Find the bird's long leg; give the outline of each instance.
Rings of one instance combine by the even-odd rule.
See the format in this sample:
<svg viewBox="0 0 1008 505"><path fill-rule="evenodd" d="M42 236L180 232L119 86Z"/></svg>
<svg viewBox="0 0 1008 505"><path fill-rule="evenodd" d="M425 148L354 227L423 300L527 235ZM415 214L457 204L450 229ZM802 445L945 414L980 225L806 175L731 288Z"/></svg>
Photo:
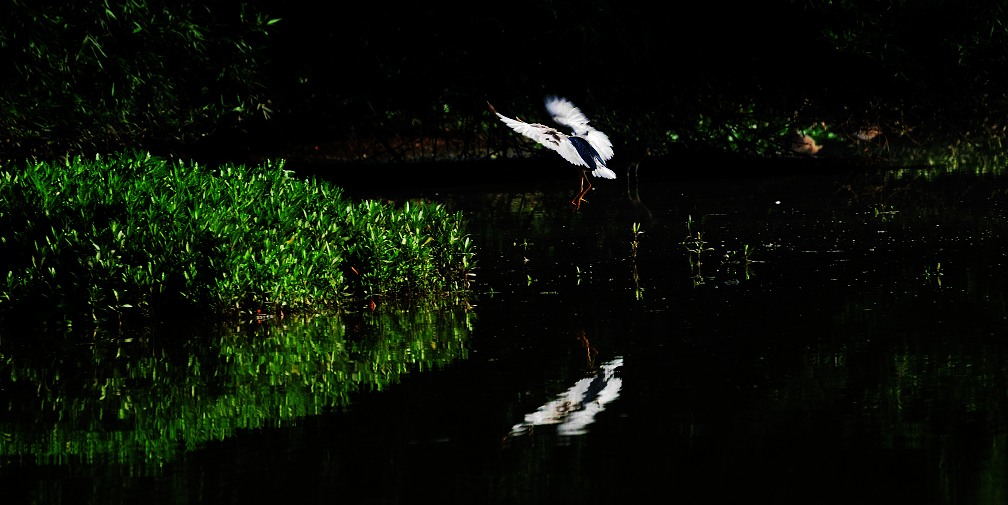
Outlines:
<svg viewBox="0 0 1008 505"><path fill-rule="evenodd" d="M585 172L582 172L581 187L580 191L574 198L571 202L575 207L577 209L579 209L581 203L588 201L583 198L590 189L591 189L592 185Z"/></svg>
<svg viewBox="0 0 1008 505"><path fill-rule="evenodd" d="M584 192L584 184L585 180L582 172L581 183L579 191L571 200L571 204L575 206L575 209L578 209Z"/></svg>

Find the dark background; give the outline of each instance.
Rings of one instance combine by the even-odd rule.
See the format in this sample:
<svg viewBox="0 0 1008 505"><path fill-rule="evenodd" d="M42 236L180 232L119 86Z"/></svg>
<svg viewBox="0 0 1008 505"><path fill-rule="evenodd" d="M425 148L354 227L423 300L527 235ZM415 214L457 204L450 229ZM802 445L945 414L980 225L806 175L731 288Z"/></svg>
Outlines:
<svg viewBox="0 0 1008 505"><path fill-rule="evenodd" d="M135 148L193 157L251 159L274 156L328 162L389 162L487 159L507 148L527 149L527 143L493 122L486 103L511 116L543 121L542 99L551 93L569 97L620 147L646 145L654 153L727 153L759 157L790 156L786 133L809 133L818 141L848 139L863 127L878 126L887 143L948 144L1000 137L1008 104L1005 85L1008 51L1003 2L778 0L743 3L668 3L559 0L542 2L250 2L212 1L194 9L147 1L142 10L74 4L57 8L13 1L0 26L0 47L7 65L0 102L9 112L2 124L4 158L17 159ZM101 41L101 53L88 46L89 40Z"/></svg>

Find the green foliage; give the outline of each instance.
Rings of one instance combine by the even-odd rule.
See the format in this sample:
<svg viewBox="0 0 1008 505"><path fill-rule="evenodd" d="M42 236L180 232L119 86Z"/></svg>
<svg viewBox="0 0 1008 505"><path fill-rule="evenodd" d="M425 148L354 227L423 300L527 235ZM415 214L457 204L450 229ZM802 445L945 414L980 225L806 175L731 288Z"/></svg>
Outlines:
<svg viewBox="0 0 1008 505"><path fill-rule="evenodd" d="M216 1L191 5L151 0L131 0L124 2L27 2L13 0L0 9L0 155L10 160L31 155L47 157L64 152L88 152L112 150L132 145L168 145L192 140L220 128L269 112L265 105L258 52L274 22L238 3Z"/></svg>
<svg viewBox="0 0 1008 505"><path fill-rule="evenodd" d="M473 254L473 244L465 234L461 215L449 213L441 204L417 205L411 207L408 202L400 212L374 201L367 201L357 204L348 204L345 214L349 237L346 257L363 296L372 298L390 294L414 296L434 292L467 290Z"/></svg>
<svg viewBox="0 0 1008 505"><path fill-rule="evenodd" d="M475 252L463 231L462 217L436 205L408 205L400 211L371 201L356 205L343 200L340 189L321 181L296 179L277 162L251 167L226 164L214 169L194 163L172 162L147 155L123 155L111 158L71 159L61 163L31 163L18 170L0 171L0 265L0 309L44 307L71 320L84 314L92 319L154 309L186 308L211 313L226 311L307 311L338 305L348 293L362 293L370 297L418 297L465 288ZM345 278L350 266L363 273L359 278Z"/></svg>
<svg viewBox="0 0 1008 505"><path fill-rule="evenodd" d="M691 215L687 217L687 235L681 243L689 254L689 259L693 285L698 286L705 283L705 278L701 271L702 262L701 257L705 252L713 251L713 248L707 246L708 242L702 237L702 232L696 231L694 236L694 222Z"/></svg>
<svg viewBox="0 0 1008 505"><path fill-rule="evenodd" d="M634 222L631 229L632 233L631 248L631 260L636 260L639 244L638 238L644 233L641 228L641 224L638 222Z"/></svg>

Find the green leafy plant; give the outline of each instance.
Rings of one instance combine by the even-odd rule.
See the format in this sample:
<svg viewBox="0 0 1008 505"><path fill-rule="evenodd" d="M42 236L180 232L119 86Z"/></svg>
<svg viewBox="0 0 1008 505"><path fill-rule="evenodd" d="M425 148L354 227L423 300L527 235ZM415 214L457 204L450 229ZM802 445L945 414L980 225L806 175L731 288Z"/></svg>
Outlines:
<svg viewBox="0 0 1008 505"><path fill-rule="evenodd" d="M635 299L639 301L643 299L644 293L644 289L640 283L640 277L636 260L639 244L638 239L643 233L640 222L634 222L631 229L632 233L631 246L631 274L634 285L634 289Z"/></svg>
<svg viewBox="0 0 1008 505"><path fill-rule="evenodd" d="M634 260L636 259L639 245L639 237L644 233L641 228L641 224L638 222L633 222L631 230L632 232L632 236L630 244L631 246L631 259Z"/></svg>
<svg viewBox="0 0 1008 505"><path fill-rule="evenodd" d="M752 265L756 263L762 263L762 261L753 258L755 247L748 244L744 244L737 251L725 253L725 259L729 266L729 270L737 273L742 280L750 280L753 276Z"/></svg>
<svg viewBox="0 0 1008 505"><path fill-rule="evenodd" d="M701 270L702 263L701 258L703 253L714 250L707 246L707 242L702 238L702 233L698 231L694 234L693 227L694 223L692 216L688 216L687 223L687 235L682 244L689 254L691 272L694 286L700 285L705 283Z"/></svg>
<svg viewBox="0 0 1008 505"><path fill-rule="evenodd" d="M45 308L70 321L83 317L93 320L182 309L209 314L249 312L315 311L338 306L351 297L416 299L467 290L473 271L474 248L460 213L451 213L438 204L407 204L401 209L371 201L357 204L344 200L340 189L322 181L297 179L277 161L251 167L229 164L213 168L189 162L172 162L145 154L139 153L91 159L73 158L60 163L36 162L15 170L0 170L0 306L0 310Z"/></svg>

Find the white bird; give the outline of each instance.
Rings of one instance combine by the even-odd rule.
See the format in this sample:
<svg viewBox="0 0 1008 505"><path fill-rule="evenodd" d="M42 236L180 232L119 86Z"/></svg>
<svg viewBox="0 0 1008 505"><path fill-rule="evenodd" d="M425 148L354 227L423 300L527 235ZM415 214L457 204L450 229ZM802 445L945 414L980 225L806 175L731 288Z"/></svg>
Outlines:
<svg viewBox="0 0 1008 505"><path fill-rule="evenodd" d="M581 111L568 100L558 97L548 97L545 102L546 108L555 122L570 129L572 133L566 134L552 127L537 123L527 123L519 119L512 119L497 112L492 105L488 103L492 112L498 116L501 121L517 132L558 153L565 159L581 169L581 190L571 202L578 209L585 195L592 186L586 175L590 170L591 176L608 179L616 179L616 174L606 166L606 161L613 157L612 143L606 134L595 129L589 125L589 121Z"/></svg>

